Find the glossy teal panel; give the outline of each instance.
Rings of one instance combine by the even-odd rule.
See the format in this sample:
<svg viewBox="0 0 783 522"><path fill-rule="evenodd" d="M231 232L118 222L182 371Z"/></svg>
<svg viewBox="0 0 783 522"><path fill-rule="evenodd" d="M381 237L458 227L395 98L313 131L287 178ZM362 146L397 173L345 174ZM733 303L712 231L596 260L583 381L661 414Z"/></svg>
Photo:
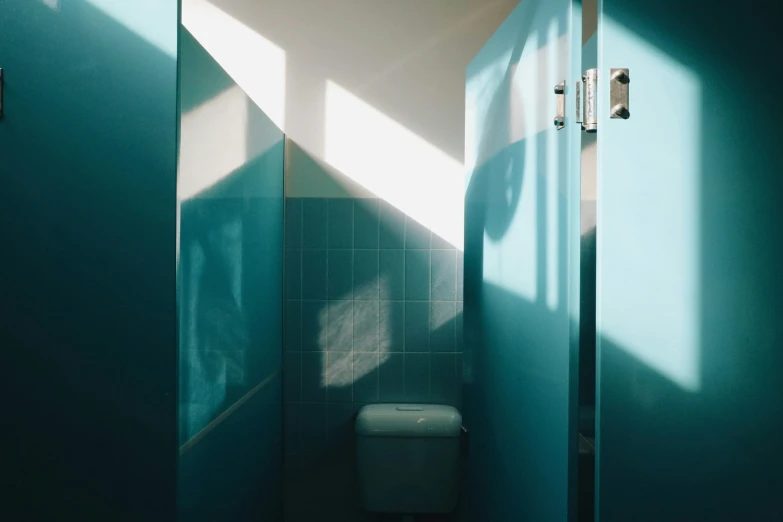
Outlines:
<svg viewBox="0 0 783 522"><path fill-rule="evenodd" d="M522 2L475 58L467 70L466 137L467 188L465 226L464 419L471 436L464 504L466 520L506 521L511 520L563 521L575 518L576 425L578 378L579 240L579 125L574 123L573 83L580 77L581 35L581 10L569 0ZM556 104L554 85L566 81L566 127L559 131L553 126Z"/></svg>
<svg viewBox="0 0 783 522"><path fill-rule="evenodd" d="M783 280L780 276L783 176L780 126L765 122L764 114L783 114L781 99L776 90L755 89L752 77L764 70L764 85L780 85L781 70L770 66L766 51L779 49L779 24L764 2L604 0L599 25L598 61L601 85L607 85L611 66L630 68L630 120L608 119L609 102L605 88L599 97L598 182L598 514L600 521L780 520L783 515L778 496L783 487L783 446L779 443L783 424Z"/></svg>
<svg viewBox="0 0 783 522"><path fill-rule="evenodd" d="M281 377L277 376L228 417L207 436L189 449L180 460L179 473L180 502L178 520L191 522L242 521L261 521L282 522L282 443L281 439L282 403L280 383Z"/></svg>
<svg viewBox="0 0 783 522"><path fill-rule="evenodd" d="M283 168L284 142L282 132L254 104L186 30L182 29L181 90L182 108L180 158L178 189L180 205L179 293L180 330L179 417L180 453L178 494L179 520L186 522L207 521L282 520L282 443L283 215ZM302 316L288 318L299 325ZM301 343L289 347L299 351ZM294 385L288 378L286 386Z"/></svg>
<svg viewBox="0 0 783 522"><path fill-rule="evenodd" d="M0 66L4 71L4 119L0 121L1 267L0 306L3 310L0 331L4 391L3 518L9 520L173 520L175 507L176 442L176 299L175 290L178 1L150 0L135 2L136 16L110 15L89 1L0 0ZM166 53L148 41L150 37L166 47Z"/></svg>

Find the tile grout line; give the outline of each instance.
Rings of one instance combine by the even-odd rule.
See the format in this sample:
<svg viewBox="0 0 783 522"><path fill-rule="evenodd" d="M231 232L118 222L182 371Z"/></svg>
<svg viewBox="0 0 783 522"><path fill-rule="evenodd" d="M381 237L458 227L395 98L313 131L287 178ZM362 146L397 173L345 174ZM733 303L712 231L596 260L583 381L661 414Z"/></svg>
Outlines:
<svg viewBox="0 0 783 522"><path fill-rule="evenodd" d="M381 249L381 203L378 199L378 211L376 215L378 219L376 229L376 237L378 248L377 260L375 266L375 274L377 274L378 288L377 299L378 297L378 323L376 326L377 340L378 344L376 366L378 370L375 375L376 379L376 391L375 401L381 401Z"/></svg>
<svg viewBox="0 0 783 522"><path fill-rule="evenodd" d="M454 305L454 323L453 327L454 333L454 350L456 351L458 345L457 340L457 323L459 320L457 316L457 311L456 300L458 296L457 293L458 285L457 281L458 277L458 256L455 249L454 254L454 259L455 263L454 268L454 297L455 301L453 307ZM456 373L456 366L455 368L455 375Z"/></svg>
<svg viewBox="0 0 783 522"><path fill-rule="evenodd" d="M434 279L433 275L434 267L434 263L432 259L432 252L430 249L429 254L429 265L428 294L430 299L427 306L428 307L427 344L427 349L430 354L428 357L427 388L427 398L431 400L432 366L432 355L431 357L432 350L431 333L433 326L433 303L432 299L433 295L433 284Z"/></svg>
<svg viewBox="0 0 783 522"><path fill-rule="evenodd" d="M329 249L347 251L352 249L362 251L388 250L395 251L402 250L417 251L454 252L454 249L430 248L423 247L423 248L386 247L375 246L367 247L358 247L354 248L350 247L331 246ZM295 249L312 250L322 250L326 248L322 246L305 246Z"/></svg>
<svg viewBox="0 0 783 522"><path fill-rule="evenodd" d="M428 357L427 355L428 371L427 394L428 400L432 401L432 328L433 322L432 311L433 283L434 279L433 275L434 265L432 258L432 251L431 248L428 252L428 258L430 270L429 272L428 291L429 302L428 303L428 316L427 341ZM432 234L430 234L430 248L432 244Z"/></svg>
<svg viewBox="0 0 783 522"><path fill-rule="evenodd" d="M325 252L326 256L325 285L326 316L325 349L328 353L330 346L330 331L329 294L329 261L330 257L329 252L329 230L330 220L329 218L330 202L328 198L323 198L326 211L326 217L325 246L326 250ZM327 356L327 365L328 363L328 354Z"/></svg>
<svg viewBox="0 0 783 522"><path fill-rule="evenodd" d="M341 354L352 353L347 350L334 350L330 352L326 350L304 350L303 353L317 353L321 354L328 353L337 353ZM436 354L450 354L463 353L456 350L448 350L444 351L433 352ZM419 355L423 355L430 354L430 352L426 351L410 351L406 353ZM368 350L360 350L353 353L372 354L377 352L374 350L366 351ZM393 351L389 352L383 352L385 353L401 355L404 352L400 351ZM295 400L290 402L296 402Z"/></svg>
<svg viewBox="0 0 783 522"><path fill-rule="evenodd" d="M377 379L376 400L380 402L380 374L381 368L380 351L381 349L380 328L381 319L380 304L381 276L380 271L380 250L378 250L377 255L376 269L378 289L377 298L378 298L377 311L377 315L378 319L377 324L377 370L376 375ZM377 238L378 246L380 246L380 202L378 203Z"/></svg>
<svg viewBox="0 0 783 522"><path fill-rule="evenodd" d="M300 303L300 326L299 330L300 343L299 366L299 380L300 384L299 397L301 402L303 399L303 365L304 361L303 352L304 341L303 337L302 326L304 321L303 316L303 299ZM300 286L299 291L301 297L304 298L303 282L304 249L299 252L300 261L299 266L299 282ZM300 247L304 247L304 201L300 199ZM303 439L302 435L303 409L300 401L299 410L299 450L302 450Z"/></svg>
<svg viewBox="0 0 783 522"><path fill-rule="evenodd" d="M303 342L304 342L302 329L303 319L303 300L299 302L300 315L299 334L300 342L299 365L299 381L300 385L298 411L298 424L295 436L297 440L297 453L302 454L304 441L303 434L303 373ZM303 275L304 253L303 247L304 239L304 201L299 199L300 210L299 239L300 245L299 258L299 290L300 298L304 298L303 289Z"/></svg>
<svg viewBox="0 0 783 522"><path fill-rule="evenodd" d="M328 437L328 409L327 405L329 398L329 382L328 377L329 361L330 357L328 352L330 347L330 320L331 318L329 302L329 261L330 257L329 252L329 229L330 221L329 217L330 207L330 202L328 198L324 198L324 204L326 211L326 235L325 239L326 257L325 299L326 313L326 343L324 355L321 356L322 364L325 356L326 362L324 370L327 377L324 393L323 407L325 411L324 418L324 424L322 428L325 442Z"/></svg>
<svg viewBox="0 0 783 522"><path fill-rule="evenodd" d="M408 300L398 299L379 299L383 302L395 302L399 303L404 302L411 302L422 303L426 302L441 303L448 303L463 302L459 300L447 299L432 300L422 299L412 299ZM319 302L325 302L325 299L290 299L290 301ZM355 299L352 301L367 302L376 302L379 300L373 299ZM347 302L352 300L346 299L333 299L333 301L343 301Z"/></svg>
<svg viewBox="0 0 783 522"><path fill-rule="evenodd" d="M331 394L329 392L329 351L331 342L330 335L330 322L331 316L329 302L329 265L330 267L329 236L330 219L329 217L331 204L329 198L323 198L326 213L325 252L326 256L325 285L326 328L325 337L325 348L324 353L321 357L323 368L322 374L326 374L326 384L324 392L323 408L325 409L323 430L324 440L328 439L328 409L327 405ZM323 366L324 356L327 363Z"/></svg>
<svg viewBox="0 0 783 522"><path fill-rule="evenodd" d="M350 205L351 218L350 237L351 252L350 259L351 273L350 277L351 307L351 354L350 359L352 379L350 393L350 401L353 403L355 393L354 390L354 385L356 381L356 371L354 358L355 348L355 330L356 326L355 309L355 253L355 229L356 225L355 198L350 198Z"/></svg>
<svg viewBox="0 0 783 522"><path fill-rule="evenodd" d="M376 400L380 401L381 390L380 389L380 357L381 343L380 334L381 326L380 328L381 319L380 304L382 280L380 270L380 201L379 199L375 217L377 218L376 239L378 248L377 253L377 257L376 270L378 287L377 292L378 304L377 313L378 313L377 336L378 345L377 346L377 370L376 377L377 381Z"/></svg>
<svg viewBox="0 0 783 522"><path fill-rule="evenodd" d="M407 401L407 385L406 381L407 353L407 345L406 341L407 333L406 307L403 303L402 309L403 327L402 343L403 355L403 368L402 375L403 379L402 388L403 392L402 396L404 401ZM407 286L406 281L407 273L407 253L404 249L406 245L407 233L407 216L406 216L403 223L403 257L402 267L403 271L402 284L402 293L403 299L407 298Z"/></svg>

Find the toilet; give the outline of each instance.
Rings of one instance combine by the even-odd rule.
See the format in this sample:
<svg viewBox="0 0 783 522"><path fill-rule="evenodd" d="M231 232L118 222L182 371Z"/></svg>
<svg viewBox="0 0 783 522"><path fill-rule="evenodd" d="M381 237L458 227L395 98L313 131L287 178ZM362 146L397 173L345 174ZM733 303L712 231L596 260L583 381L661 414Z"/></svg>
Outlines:
<svg viewBox="0 0 783 522"><path fill-rule="evenodd" d="M355 426L358 475L362 505L368 512L410 514L447 513L454 510L458 498L460 441L462 419L459 411L450 406L425 404L376 404L363 407L358 413Z"/></svg>

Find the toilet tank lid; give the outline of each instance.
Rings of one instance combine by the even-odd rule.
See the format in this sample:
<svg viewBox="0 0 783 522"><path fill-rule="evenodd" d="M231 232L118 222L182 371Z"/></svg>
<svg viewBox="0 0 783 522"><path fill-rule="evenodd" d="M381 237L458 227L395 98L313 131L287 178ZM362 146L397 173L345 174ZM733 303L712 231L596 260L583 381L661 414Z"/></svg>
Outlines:
<svg viewBox="0 0 783 522"><path fill-rule="evenodd" d="M444 438L459 437L462 420L460 413L456 408L450 406L426 404L376 404L364 406L359 412L356 421L356 434L360 436L373 437L421 437Z"/></svg>

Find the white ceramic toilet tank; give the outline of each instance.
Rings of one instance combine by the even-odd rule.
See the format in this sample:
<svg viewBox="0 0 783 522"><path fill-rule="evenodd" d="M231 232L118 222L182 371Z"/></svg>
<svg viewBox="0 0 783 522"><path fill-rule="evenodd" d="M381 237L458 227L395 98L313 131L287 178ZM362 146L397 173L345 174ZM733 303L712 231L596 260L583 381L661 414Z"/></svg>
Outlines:
<svg viewBox="0 0 783 522"><path fill-rule="evenodd" d="M458 473L460 448L461 414L451 406L421 404L377 404L363 407L358 414L356 421L358 475L363 506L367 511L386 513L448 513L456 507L459 485Z"/></svg>

